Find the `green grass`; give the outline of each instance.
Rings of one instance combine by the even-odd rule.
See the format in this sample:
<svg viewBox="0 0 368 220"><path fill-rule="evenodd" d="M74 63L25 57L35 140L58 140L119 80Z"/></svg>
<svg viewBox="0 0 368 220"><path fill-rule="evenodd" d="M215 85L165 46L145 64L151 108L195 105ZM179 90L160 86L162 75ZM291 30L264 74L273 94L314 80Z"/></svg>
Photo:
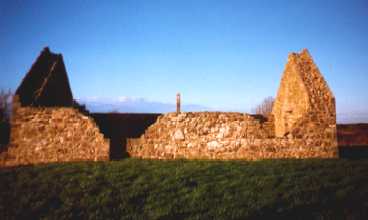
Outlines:
<svg viewBox="0 0 368 220"><path fill-rule="evenodd" d="M269 160L253 162L237 161L166 161L126 159L115 162L53 164L13 168L0 169L0 213L1 219L41 219L45 218L70 219L212 219L276 218L297 219L368 219L368 160Z"/></svg>

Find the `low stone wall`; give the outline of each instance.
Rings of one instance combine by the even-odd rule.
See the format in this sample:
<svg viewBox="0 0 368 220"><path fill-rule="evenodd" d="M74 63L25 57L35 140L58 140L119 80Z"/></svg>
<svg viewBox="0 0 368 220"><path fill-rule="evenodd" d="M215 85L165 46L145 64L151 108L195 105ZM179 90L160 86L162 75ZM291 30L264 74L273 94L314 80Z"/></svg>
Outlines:
<svg viewBox="0 0 368 220"><path fill-rule="evenodd" d="M327 158L333 158L338 156L338 150L336 145L329 145L330 140L309 138L275 138L274 123L272 119L267 119L246 114L236 113L204 112L196 113L170 113L159 117L155 124L151 125L141 137L136 139L128 139L127 144L127 150L130 156L142 158L173 159L181 158L194 159L242 159L253 160L271 158L310 158L314 157Z"/></svg>
<svg viewBox="0 0 368 220"><path fill-rule="evenodd" d="M90 160L92 161L109 160L109 143L100 132L94 121L89 117L80 113L78 110L70 107L18 107L13 110L13 114L11 122L11 133L10 144L6 150L0 154L0 166L8 166L32 164L54 162L77 161L85 161Z"/></svg>

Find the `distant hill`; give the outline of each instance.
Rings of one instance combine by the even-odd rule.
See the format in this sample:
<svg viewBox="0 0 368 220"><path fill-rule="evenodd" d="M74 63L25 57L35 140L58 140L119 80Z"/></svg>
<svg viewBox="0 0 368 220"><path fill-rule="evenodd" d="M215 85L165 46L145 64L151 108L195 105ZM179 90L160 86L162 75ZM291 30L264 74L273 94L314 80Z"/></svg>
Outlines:
<svg viewBox="0 0 368 220"><path fill-rule="evenodd" d="M366 111L360 111L345 113L347 112L337 112L337 123L340 124L350 124L355 123L353 124L362 123L368 123L368 110Z"/></svg>
<svg viewBox="0 0 368 220"><path fill-rule="evenodd" d="M149 101L143 98L119 97L121 98L84 98L78 99L78 102L86 105L87 109L92 112L118 112L141 113L161 113L172 112L176 111L176 104L172 103L168 103ZM184 111L210 111L211 109L207 107L199 105L191 104L183 104L181 108L183 112Z"/></svg>
<svg viewBox="0 0 368 220"><path fill-rule="evenodd" d="M82 98L78 99L78 102L86 105L87 109L92 112L99 112L103 113L110 112L133 113L163 113L172 112L176 111L176 103L167 103L155 101L150 101L143 98L125 97L112 98L94 97L90 97L88 98ZM363 112L350 112L352 113L337 112L337 123L340 124L363 123L368 123L368 113ZM188 104L182 103L182 111L212 111L216 110L219 111L234 111L245 112L252 113L244 110L246 109L234 109L230 110L222 109L213 109L209 107L195 104Z"/></svg>
<svg viewBox="0 0 368 220"><path fill-rule="evenodd" d="M337 129L338 141L340 146L368 146L368 124L364 124L362 123L360 124L341 124L337 125Z"/></svg>

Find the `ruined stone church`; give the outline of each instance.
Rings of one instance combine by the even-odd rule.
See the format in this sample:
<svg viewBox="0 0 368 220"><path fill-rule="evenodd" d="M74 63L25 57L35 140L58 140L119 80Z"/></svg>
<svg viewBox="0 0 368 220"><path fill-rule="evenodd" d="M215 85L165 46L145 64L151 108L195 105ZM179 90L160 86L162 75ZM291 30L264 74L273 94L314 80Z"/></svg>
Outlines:
<svg viewBox="0 0 368 220"><path fill-rule="evenodd" d="M158 159L238 159L253 160L273 158L334 158L338 157L336 130L336 115L335 98L308 51L304 49L301 53L290 53L271 114L268 118L242 113L218 112L174 112L161 115L144 127L143 132L137 136L128 138L124 134L124 140L116 150L126 152L131 157ZM102 161L111 159L111 141L102 133L100 128L94 119L88 112L82 111L79 104L74 101L62 55L52 53L49 49L45 48L27 73L16 91L13 102L13 112L11 120L11 136L8 148L0 154L0 166L9 166L55 162L78 161ZM134 127L134 123L125 126Z"/></svg>

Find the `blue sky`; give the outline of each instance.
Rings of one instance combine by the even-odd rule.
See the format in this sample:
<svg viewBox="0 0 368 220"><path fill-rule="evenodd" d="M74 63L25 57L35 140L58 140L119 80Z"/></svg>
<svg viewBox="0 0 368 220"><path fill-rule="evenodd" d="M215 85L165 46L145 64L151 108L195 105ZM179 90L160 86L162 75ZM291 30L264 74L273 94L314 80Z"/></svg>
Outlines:
<svg viewBox="0 0 368 220"><path fill-rule="evenodd" d="M336 97L339 117L346 115L360 115L368 120L368 20L368 1L361 0L339 1L315 0L301 1L239 1L173 0L161 1L157 0L85 1L39 1L0 0L0 88L16 89L24 75L28 70L43 47L49 46L52 51L63 54L74 96L78 98L101 97L139 97L155 102L174 103L177 91L182 93L182 102L210 107L215 110L248 111L267 96L275 96L277 91L282 73L287 60L288 53L308 48Z"/></svg>

